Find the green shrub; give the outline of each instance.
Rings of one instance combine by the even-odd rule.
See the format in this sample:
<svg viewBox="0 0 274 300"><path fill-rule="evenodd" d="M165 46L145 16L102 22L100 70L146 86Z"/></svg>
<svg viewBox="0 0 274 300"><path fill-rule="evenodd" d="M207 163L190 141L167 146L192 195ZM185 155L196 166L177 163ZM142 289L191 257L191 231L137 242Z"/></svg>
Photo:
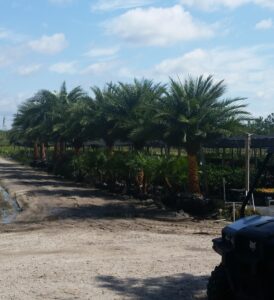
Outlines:
<svg viewBox="0 0 274 300"><path fill-rule="evenodd" d="M4 157L13 159L22 163L23 164L28 164L31 162L33 154L32 151L32 149L25 147L21 147L15 146L17 147L11 146L1 146L0 149L0 155Z"/></svg>
<svg viewBox="0 0 274 300"><path fill-rule="evenodd" d="M186 158L184 157L179 157L170 156L166 157L162 157L161 162L157 171L157 177L156 177L159 183L171 189L176 191L180 191L185 190L186 185L187 181L187 167L188 167Z"/></svg>
<svg viewBox="0 0 274 300"><path fill-rule="evenodd" d="M72 160L72 155L68 153L66 153L63 157L54 161L53 170L54 174L62 176L66 178L73 179L74 177L74 166Z"/></svg>
<svg viewBox="0 0 274 300"><path fill-rule="evenodd" d="M209 194L216 195L222 195L223 189L223 178L225 178L226 182L227 188L243 188L245 180L245 172L244 168L234 168L227 166L223 166L210 164L205 167L205 171L206 173L205 175L207 183Z"/></svg>

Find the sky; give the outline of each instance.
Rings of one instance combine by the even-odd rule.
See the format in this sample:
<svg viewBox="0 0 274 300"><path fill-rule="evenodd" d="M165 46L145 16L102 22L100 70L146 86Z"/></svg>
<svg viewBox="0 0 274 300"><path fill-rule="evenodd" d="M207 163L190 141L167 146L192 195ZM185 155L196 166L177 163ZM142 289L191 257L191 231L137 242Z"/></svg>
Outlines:
<svg viewBox="0 0 274 300"><path fill-rule="evenodd" d="M65 80L69 90L79 85L89 92L91 86L103 87L106 82L130 82L135 78L145 78L152 79L156 82L168 83L170 77L183 80L190 76L213 75L216 80L224 80L227 86L225 97L246 97L249 111L255 116L266 116L274 111L274 0L92 0L0 0L0 124L5 116L7 128L11 125L13 115L17 112L18 105L41 89L57 91Z"/></svg>

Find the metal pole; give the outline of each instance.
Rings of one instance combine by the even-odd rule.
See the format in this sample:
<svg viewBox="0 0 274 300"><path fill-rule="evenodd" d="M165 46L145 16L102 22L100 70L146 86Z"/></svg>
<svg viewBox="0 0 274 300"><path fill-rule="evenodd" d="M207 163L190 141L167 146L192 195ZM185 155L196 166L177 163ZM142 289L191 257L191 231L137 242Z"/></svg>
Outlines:
<svg viewBox="0 0 274 300"><path fill-rule="evenodd" d="M248 133L246 137L245 144L245 166L246 170L245 175L245 195L247 196L248 193L250 189L250 154L251 138L251 134ZM251 201L252 200L253 211L255 211L254 198L252 193Z"/></svg>
<svg viewBox="0 0 274 300"><path fill-rule="evenodd" d="M267 164L271 157L272 157L273 153L274 152L270 151L265 158L262 165L255 178L250 190L249 191L247 195L242 204L240 214L240 215L242 219L245 215L245 208L252 195L254 191L257 186L259 180L265 169Z"/></svg>
<svg viewBox="0 0 274 300"><path fill-rule="evenodd" d="M251 134L247 134L245 141L245 175L245 188L246 196L250 188L250 148L251 138Z"/></svg>
<svg viewBox="0 0 274 300"><path fill-rule="evenodd" d="M223 194L224 202L226 205L226 181L224 177L223 179Z"/></svg>

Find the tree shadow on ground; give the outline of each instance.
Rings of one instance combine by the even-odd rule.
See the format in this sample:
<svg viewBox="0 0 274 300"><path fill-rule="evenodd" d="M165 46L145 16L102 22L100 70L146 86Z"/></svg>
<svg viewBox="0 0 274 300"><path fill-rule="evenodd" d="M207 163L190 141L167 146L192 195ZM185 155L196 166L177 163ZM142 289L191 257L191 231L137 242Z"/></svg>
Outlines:
<svg viewBox="0 0 274 300"><path fill-rule="evenodd" d="M110 200L119 197L119 196L108 195L107 192L93 188L89 188L79 187L79 188L72 184L70 185L64 186L67 188L62 188L61 184L58 186L54 186L53 185L54 189L45 189L43 188L43 184L40 184L41 188L36 189L32 191L29 191L29 193L33 193L37 196L41 196L50 197L52 196L57 197L71 197L90 198L94 198L98 197L103 198L106 200Z"/></svg>
<svg viewBox="0 0 274 300"><path fill-rule="evenodd" d="M157 220L164 220L165 218L172 217L171 215L169 216L169 212L161 210L154 206L141 206L120 202L122 203L113 203L97 205L89 204L91 205L85 205L78 207L62 207L52 208L49 214L49 220L60 219L65 219L69 218L76 219L101 219L105 218L114 219L139 218L145 218Z"/></svg>
<svg viewBox="0 0 274 300"><path fill-rule="evenodd" d="M69 181L54 175L46 173L42 171L38 174L38 170L26 169L22 168L24 167L12 167L8 165L2 164L0 164L1 176L2 179L19 179L13 182L17 183L15 184L21 185L25 185L42 186L51 185L70 186L73 184L74 186L81 185L75 182Z"/></svg>
<svg viewBox="0 0 274 300"><path fill-rule="evenodd" d="M3 170L0 178L8 180L12 179L14 184L26 187L23 194L27 197L35 197L40 200L43 209L44 197L48 199L53 199L61 197L68 199L67 205L65 201L60 206L48 203L47 209L48 213L47 220L68 219L97 219L110 218L114 219L133 218L146 218L158 220L162 220L175 217L173 212L161 209L152 200L144 201L133 199L128 196L119 194L111 194L105 191L90 187L86 187L80 184L63 180L47 174L39 174L35 171L18 167L0 163L0 171Z"/></svg>
<svg viewBox="0 0 274 300"><path fill-rule="evenodd" d="M98 276L97 279L101 288L112 290L114 292L121 298L137 299L154 300L171 300L175 299L192 300L206 300L206 287L208 279L208 276L196 276L189 274L175 274L177 275L142 279L130 278L122 279L112 276Z"/></svg>

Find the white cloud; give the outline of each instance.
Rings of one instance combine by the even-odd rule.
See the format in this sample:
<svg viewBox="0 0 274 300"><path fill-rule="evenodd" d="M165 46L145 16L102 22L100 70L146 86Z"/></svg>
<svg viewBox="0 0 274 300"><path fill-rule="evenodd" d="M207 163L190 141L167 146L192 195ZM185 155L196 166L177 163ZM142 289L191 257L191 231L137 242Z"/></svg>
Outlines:
<svg viewBox="0 0 274 300"><path fill-rule="evenodd" d="M61 62L51 65L49 69L50 71L61 74L75 74L77 72L76 67L76 61L71 61L73 62Z"/></svg>
<svg viewBox="0 0 274 300"><path fill-rule="evenodd" d="M215 10L224 7L231 8L231 9L239 7L246 4L253 4L269 8L274 8L274 1L272 0L180 0L181 5L185 5L197 7L201 9L208 10Z"/></svg>
<svg viewBox="0 0 274 300"><path fill-rule="evenodd" d="M32 74L40 70L41 66L40 64L33 64L35 65L24 66L20 66L17 71L18 74L22 76L27 76Z"/></svg>
<svg viewBox="0 0 274 300"><path fill-rule="evenodd" d="M268 107L268 111L274 111L273 99L274 93L274 89L272 80L274 73L272 66L274 61L273 46L259 46L255 47L233 49L223 48L217 48L208 50L199 48L189 52L185 53L180 56L164 60L146 72L146 76L154 78L165 82L170 76L176 79L178 75L181 79L185 78L190 74L195 77L204 74L205 76L212 74L216 80L220 80L224 79L228 87L227 96L235 96L248 97L249 110L257 115L266 115L265 107Z"/></svg>
<svg viewBox="0 0 274 300"><path fill-rule="evenodd" d="M19 42L23 41L26 37L23 35L18 34L14 32L11 30L1 27L0 28L0 40L7 40L13 42Z"/></svg>
<svg viewBox="0 0 274 300"><path fill-rule="evenodd" d="M267 19L262 20L255 25L255 28L258 29L262 30L271 29L273 26L273 22L271 18Z"/></svg>
<svg viewBox="0 0 274 300"><path fill-rule="evenodd" d="M274 8L274 1L272 0L255 0L251 1L254 2L254 3L262 6L268 8Z"/></svg>
<svg viewBox="0 0 274 300"><path fill-rule="evenodd" d="M117 72L118 76L122 78L126 78L127 80L130 79L139 77L143 77L143 75L141 75L137 74L128 68L129 67L124 66L124 67L122 66Z"/></svg>
<svg viewBox="0 0 274 300"><path fill-rule="evenodd" d="M111 62L98 62L100 63L95 63L90 65L81 71L81 74L85 75L88 74L97 75L101 75L109 71L113 68L114 64Z"/></svg>
<svg viewBox="0 0 274 300"><path fill-rule="evenodd" d="M0 28L0 39L8 39L10 36L11 32L4 28Z"/></svg>
<svg viewBox="0 0 274 300"><path fill-rule="evenodd" d="M10 47L10 46L3 47L5 46L0 47L0 68L6 67L13 64L20 58L24 55L25 55L25 51L24 47L15 45L17 46L15 46Z"/></svg>
<svg viewBox="0 0 274 300"><path fill-rule="evenodd" d="M10 91L5 91L5 86L1 85L1 82L0 84L0 127L1 129L2 125L3 118L5 118L5 122L6 128L10 128L12 123L13 117L17 110L18 109L18 105L22 103L24 100L29 98L32 94L33 93L20 92L11 94Z"/></svg>
<svg viewBox="0 0 274 300"><path fill-rule="evenodd" d="M235 8L247 3L251 1L249 0L180 0L181 4L185 5L198 7L198 8L206 10L213 10L222 7Z"/></svg>
<svg viewBox="0 0 274 300"><path fill-rule="evenodd" d="M199 48L186 53L181 56L174 58L163 60L162 62L155 66L154 71L155 75L160 74L167 76L176 76L179 74L191 74L195 76L202 74L216 74L219 78L224 78L231 83L239 85L243 84L242 80L244 77L247 81L254 73L262 72L265 66L263 59L255 53L257 48L243 48L231 50L231 49L220 48L207 50Z"/></svg>
<svg viewBox="0 0 274 300"><path fill-rule="evenodd" d="M106 11L110 10L125 9L129 9L144 6L148 5L154 2L153 0L126 0L128 1L122 0L100 0L96 2L97 3L91 5L91 9L94 10Z"/></svg>
<svg viewBox="0 0 274 300"><path fill-rule="evenodd" d="M11 62L7 60L5 56L1 54L0 55L0 69L9 65Z"/></svg>
<svg viewBox="0 0 274 300"><path fill-rule="evenodd" d="M39 39L31 41L28 44L31 49L36 52L44 54L56 54L62 51L67 47L68 43L64 34L62 33L57 33L51 36L44 35Z"/></svg>
<svg viewBox="0 0 274 300"><path fill-rule="evenodd" d="M105 25L108 33L117 35L127 42L135 44L146 45L167 46L180 41L187 41L200 38L207 38L213 35L213 29L209 26L193 19L190 13L186 11L179 5L174 5L176 6L165 8L155 8L153 7L146 9L139 8L131 10L112 20Z"/></svg>
<svg viewBox="0 0 274 300"><path fill-rule="evenodd" d="M49 68L50 71L53 72L60 74L81 75L95 75L99 76L103 75L104 76L108 74L112 71L117 62L113 61L104 61L91 64L85 67L81 68L79 66L77 67L78 62L76 61L73 61L69 62L61 62L51 65Z"/></svg>
<svg viewBox="0 0 274 300"><path fill-rule="evenodd" d="M119 47L110 47L108 48L91 48L85 55L89 57L106 57L113 56L117 54L119 50Z"/></svg>
<svg viewBox="0 0 274 300"><path fill-rule="evenodd" d="M11 64L15 59L6 52L7 53L2 52L0 48L1 53L0 51L0 68L2 68L7 66Z"/></svg>

